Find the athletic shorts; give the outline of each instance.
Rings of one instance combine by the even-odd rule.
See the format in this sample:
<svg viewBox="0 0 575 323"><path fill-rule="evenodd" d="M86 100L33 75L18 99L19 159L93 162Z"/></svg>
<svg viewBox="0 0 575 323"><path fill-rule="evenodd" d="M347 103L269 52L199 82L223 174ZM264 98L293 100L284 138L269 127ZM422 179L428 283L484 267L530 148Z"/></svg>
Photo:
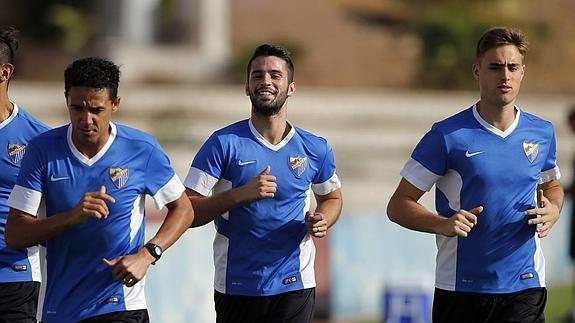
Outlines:
<svg viewBox="0 0 575 323"><path fill-rule="evenodd" d="M276 323L280 322L285 323L305 323L312 322L315 302L315 288L311 288L270 296L251 296L229 295L220 293L216 291L214 295L217 323Z"/></svg>
<svg viewBox="0 0 575 323"><path fill-rule="evenodd" d="M148 312L145 308L141 310L121 311L109 313L92 317L85 320L80 321L80 323L108 323L112 322L117 323L149 323L149 319Z"/></svg>
<svg viewBox="0 0 575 323"><path fill-rule="evenodd" d="M451 323L455 322L478 323L497 323L501 322L510 323L541 323L545 322L544 313L547 297L547 292L545 288L533 288L513 293L503 294L472 293L464 292L448 291L436 288L435 291L433 305L433 323Z"/></svg>
<svg viewBox="0 0 575 323"><path fill-rule="evenodd" d="M38 302L38 298L40 286L40 282L29 281L31 282L16 282L0 283L0 323L6 322L23 323L37 323L36 317Z"/></svg>

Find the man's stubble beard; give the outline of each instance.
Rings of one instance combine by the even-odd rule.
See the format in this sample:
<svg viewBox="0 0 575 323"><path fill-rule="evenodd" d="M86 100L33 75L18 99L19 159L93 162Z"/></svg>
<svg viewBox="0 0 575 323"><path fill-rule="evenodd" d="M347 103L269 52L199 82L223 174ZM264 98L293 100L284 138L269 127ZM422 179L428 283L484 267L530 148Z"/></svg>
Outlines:
<svg viewBox="0 0 575 323"><path fill-rule="evenodd" d="M252 104L252 111L261 116L269 117L278 114L281 110L285 103L287 99L287 88L286 91L279 93L277 97L272 101L268 103L260 103L257 99L256 93L250 93L249 97Z"/></svg>

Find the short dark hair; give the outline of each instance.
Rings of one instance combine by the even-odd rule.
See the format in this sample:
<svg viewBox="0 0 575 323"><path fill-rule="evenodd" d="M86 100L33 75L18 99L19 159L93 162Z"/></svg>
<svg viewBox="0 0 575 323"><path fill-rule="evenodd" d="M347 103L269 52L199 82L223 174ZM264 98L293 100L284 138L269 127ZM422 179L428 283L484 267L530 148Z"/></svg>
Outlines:
<svg viewBox="0 0 575 323"><path fill-rule="evenodd" d="M507 27L493 27L485 32L480 38L477 44L476 53L476 59L480 59L485 53L487 51L494 48L506 45L515 45L523 57L527 53L529 44L526 36L521 31Z"/></svg>
<svg viewBox="0 0 575 323"><path fill-rule="evenodd" d="M87 58L79 59L75 61L67 67L64 74L65 80L65 92L66 98L71 87L85 87L99 89L108 89L110 98L111 100L115 100L117 96L120 76L120 71L118 66L112 62L108 60L96 57L89 57Z"/></svg>
<svg viewBox="0 0 575 323"><path fill-rule="evenodd" d="M270 44L264 44L257 47L254 52L247 66L247 74L248 80L252 63L257 57L266 56L273 56L278 57L282 59L287 63L288 69L288 79L290 83L293 82L294 76L294 65L291 57L291 53L286 49L278 45Z"/></svg>
<svg viewBox="0 0 575 323"><path fill-rule="evenodd" d="M14 64L15 55L15 51L17 50L19 44L16 35L18 32L15 28L9 27L4 29L0 30L0 64Z"/></svg>

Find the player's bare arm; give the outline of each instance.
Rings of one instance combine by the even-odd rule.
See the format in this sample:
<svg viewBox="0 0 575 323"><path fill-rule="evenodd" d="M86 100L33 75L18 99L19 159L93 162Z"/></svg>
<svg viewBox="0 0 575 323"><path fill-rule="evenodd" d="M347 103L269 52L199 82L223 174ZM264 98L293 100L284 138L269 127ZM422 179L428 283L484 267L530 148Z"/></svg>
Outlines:
<svg viewBox="0 0 575 323"><path fill-rule="evenodd" d="M538 235L541 238L547 236L554 225L558 221L563 204L564 197L564 193L559 181L557 180L552 180L545 183L538 185L537 197L538 203L538 207L526 211L525 216L539 216L528 220L528 224L533 225L539 225L537 229Z"/></svg>
<svg viewBox="0 0 575 323"><path fill-rule="evenodd" d="M43 242L59 234L69 228L85 222L87 218L92 217L99 219L105 219L109 213L107 203L115 203L114 198L106 193L104 186L97 192L87 192L75 207L69 211L58 214L44 219L40 219L18 209L10 208L5 231L5 238L7 243L11 248L18 249L33 246Z"/></svg>
<svg viewBox="0 0 575 323"><path fill-rule="evenodd" d="M305 218L309 233L314 237L319 238L325 237L329 228L337 221L341 212L343 202L342 201L341 189L338 189L325 195L315 195L317 206L315 212L308 211Z"/></svg>
<svg viewBox="0 0 575 323"><path fill-rule="evenodd" d="M155 236L148 242L160 246L163 251L167 250L190 226L194 219L194 211L185 193L183 193L179 198L174 201L167 204L168 212L163 222ZM156 261L149 251L144 247L134 254L121 256L111 260L103 259L103 262L109 267L113 268L112 273L113 277L129 287L133 286L144 277L149 266Z"/></svg>
<svg viewBox="0 0 575 323"><path fill-rule="evenodd" d="M424 232L439 234L450 237L454 236L467 237L473 228L477 223L479 214L483 211L483 207L479 206L470 210L460 210L450 217L445 217L431 212L417 202L425 192L416 187L408 181L403 178L390 200L387 209L387 214L390 220L409 229Z"/></svg>
<svg viewBox="0 0 575 323"><path fill-rule="evenodd" d="M187 188L186 193L192 204L196 215L193 223L191 227L198 227L211 222L218 216L228 211L232 208L239 204L246 203L262 199L273 198L277 189L276 176L270 175L271 167L267 166L264 170L244 185L230 190L207 197L202 195L191 189Z"/></svg>

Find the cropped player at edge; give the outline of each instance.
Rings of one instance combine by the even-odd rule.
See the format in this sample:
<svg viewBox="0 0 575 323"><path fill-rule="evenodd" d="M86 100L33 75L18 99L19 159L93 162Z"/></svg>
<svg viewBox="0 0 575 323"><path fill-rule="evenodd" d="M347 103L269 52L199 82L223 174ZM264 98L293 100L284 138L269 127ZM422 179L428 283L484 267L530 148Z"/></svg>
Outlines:
<svg viewBox="0 0 575 323"><path fill-rule="evenodd" d="M65 95L71 124L48 131L32 140L28 146L16 185L9 198L10 211L6 231L6 241L11 248L23 248L46 241L47 274L45 299L42 318L42 322L107 322L111 321L134 322L149 322L144 290L145 284L144 276L149 266L159 260L163 251L170 247L193 222L193 211L180 181L171 166L168 158L154 137L138 130L111 122L112 114L121 107L118 92L120 70L113 62L97 58L85 58L73 62L65 71ZM155 236L144 245L145 222L144 213L146 195L152 196L157 208L168 207L168 214ZM45 201L46 217L34 217L42 202Z"/></svg>
<svg viewBox="0 0 575 323"><path fill-rule="evenodd" d="M218 322L311 322L315 300L314 247L312 237L325 237L329 228L336 222L342 208L341 185L336 173L333 152L326 140L294 126L287 121L287 99L295 93L294 68L289 52L282 47L267 44L257 47L247 67L246 95L250 98L252 106L250 118L230 125L213 133L195 156L184 184L196 212L193 226L201 226L214 220L217 232L213 245L215 265L215 306ZM312 190L318 203L315 210L309 209Z"/></svg>
<svg viewBox="0 0 575 323"><path fill-rule="evenodd" d="M3 149L0 158L0 322L36 322L37 308L41 277L39 261L39 247L34 245L29 248L13 249L5 245L4 233L9 209L7 201L16 181L20 168L22 159L26 151L29 140L50 128L33 117L15 103L11 102L8 96L8 86L15 69L15 52L18 48L17 31L11 27L0 31L0 149Z"/></svg>
<svg viewBox="0 0 575 323"><path fill-rule="evenodd" d="M539 240L548 235L558 219L563 202L563 192L559 182L560 174L556 161L556 142L552 124L519 108L515 103L525 72L524 58L528 45L526 37L518 31L507 27L495 27L485 32L478 42L472 72L479 84L480 100L469 108L435 124L417 145L401 172L403 178L389 202L387 211L390 219L407 228L436 234L437 247L435 291L433 309L433 322L544 322L544 312L547 296L545 285L545 262ZM423 194L436 185L436 215L417 202Z"/></svg>

